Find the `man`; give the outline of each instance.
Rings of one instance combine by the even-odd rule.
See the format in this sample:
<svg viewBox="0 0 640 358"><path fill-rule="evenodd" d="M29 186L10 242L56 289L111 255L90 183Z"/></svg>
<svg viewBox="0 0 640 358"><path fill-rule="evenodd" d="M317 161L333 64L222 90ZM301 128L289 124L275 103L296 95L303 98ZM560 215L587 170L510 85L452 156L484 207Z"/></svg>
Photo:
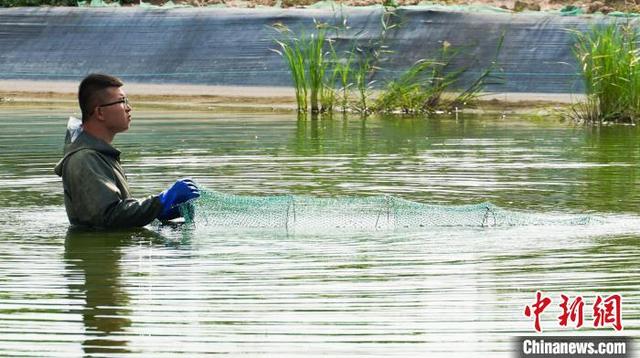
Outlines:
<svg viewBox="0 0 640 358"><path fill-rule="evenodd" d="M75 133L68 133L65 141L64 156L55 168L55 173L63 178L65 206L69 220L72 225L106 228L140 227L148 224L155 219L169 220L181 217L177 206L200 195L197 186L189 179L182 179L175 182L171 188L157 195L141 200L132 199L124 171L120 164L120 152L111 145L116 134L129 129L132 109L122 88L123 82L116 77L100 74L90 74L80 83L78 97L82 114L82 124Z"/></svg>

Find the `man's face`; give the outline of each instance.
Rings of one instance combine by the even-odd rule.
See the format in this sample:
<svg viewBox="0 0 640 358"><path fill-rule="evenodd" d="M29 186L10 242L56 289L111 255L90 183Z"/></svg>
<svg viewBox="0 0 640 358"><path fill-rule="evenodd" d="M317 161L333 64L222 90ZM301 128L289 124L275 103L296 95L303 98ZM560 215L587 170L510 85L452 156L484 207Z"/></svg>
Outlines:
<svg viewBox="0 0 640 358"><path fill-rule="evenodd" d="M119 87L110 87L105 90L103 100L98 109L100 111L104 126L113 134L125 131L129 128L131 121L131 117L130 113L132 109L124 100L126 99L126 93ZM117 102L122 100L124 102Z"/></svg>

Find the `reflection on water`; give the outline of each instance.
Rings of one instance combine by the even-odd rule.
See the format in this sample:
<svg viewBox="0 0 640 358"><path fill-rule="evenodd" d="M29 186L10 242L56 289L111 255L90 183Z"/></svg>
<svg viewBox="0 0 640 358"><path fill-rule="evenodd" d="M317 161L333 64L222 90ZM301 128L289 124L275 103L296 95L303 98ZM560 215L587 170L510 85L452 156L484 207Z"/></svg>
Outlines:
<svg viewBox="0 0 640 358"><path fill-rule="evenodd" d="M64 260L66 264L65 278L68 282L70 298L83 297L85 301L82 317L86 339L82 344L86 357L98 353L132 353L126 334L132 324L129 294L127 290L127 284L121 267L127 248L138 245L178 245L177 241L168 240L157 231L148 230L144 228L109 232L70 227L67 231L64 244Z"/></svg>
<svg viewBox="0 0 640 358"><path fill-rule="evenodd" d="M84 296L86 302L84 308L82 316L86 335L91 337L83 342L83 348L86 354L105 352L115 352L124 353L129 352L126 340L112 339L106 339L102 337L111 337L131 326L131 321L128 317L130 310L128 309L129 297L123 286L121 275L120 262L122 258L121 246L127 244L126 237L121 232L109 233L79 230L69 228L65 240L65 250L64 259L67 264L68 272L65 276L69 282L69 290L72 297Z"/></svg>
<svg viewBox="0 0 640 358"><path fill-rule="evenodd" d="M539 289L558 300L560 294L583 295L588 303L598 294L622 294L624 334L634 336L639 332L640 304L637 263L640 259L638 207L638 129L616 127L593 129L576 128L551 122L464 117L459 120L410 118L395 120L384 118L299 121L284 115L257 115L141 113L136 116L131 131L116 138L134 193L139 196L160 192L177 177L191 175L205 187L224 192L251 195L293 194L323 197L393 195L423 203L466 204L490 201L508 209L535 212L588 213L605 219L602 225L484 228L434 228L424 231L295 232L189 225L162 226L157 223L141 230L113 232L68 231L60 182L51 171L61 152L65 114L0 112L0 356L67 357L201 357L219 354L262 356L442 356L509 357L512 336L533 333L533 324L522 313ZM542 325L546 333L576 334L557 325L558 306L543 314ZM594 331L587 316L581 334L615 334L610 328Z"/></svg>

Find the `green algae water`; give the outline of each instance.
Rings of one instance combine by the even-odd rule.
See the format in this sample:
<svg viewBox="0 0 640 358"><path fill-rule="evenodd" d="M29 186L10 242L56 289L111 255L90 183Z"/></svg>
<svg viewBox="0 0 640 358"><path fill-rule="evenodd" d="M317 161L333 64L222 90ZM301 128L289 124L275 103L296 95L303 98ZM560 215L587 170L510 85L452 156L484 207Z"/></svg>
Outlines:
<svg viewBox="0 0 640 358"><path fill-rule="evenodd" d="M534 304L537 289L554 301L540 317L544 334L593 334L638 336L639 331L640 194L637 189L639 183L640 131L634 127L579 128L550 121L469 116L429 119L355 118L297 122L294 115L253 113L185 113L135 112L131 130L116 138L134 195L140 197L161 192L178 177L191 176L210 193L236 198L295 197L319 202L312 215L328 225L300 225L292 231L277 225L250 225L238 220L220 226L209 207L197 203L193 223L169 225L152 224L142 229L107 232L69 230L64 210L61 183L52 170L62 151L67 114L56 111L0 111L0 357L202 357L217 354L260 356L419 356L512 357L513 336L535 334L533 320L523 314L525 306ZM330 229L336 205L343 205L346 217L366 218L344 202L344 197L357 203L371 201L384 207L387 199L443 207L490 204L502 210L550 219L542 225L466 226L448 225L382 230L376 225L357 229ZM596 296L622 295L622 332L617 332L609 325L595 329L590 311ZM560 294L585 297L584 326L578 331L558 324ZM594 218L587 222L559 219Z"/></svg>

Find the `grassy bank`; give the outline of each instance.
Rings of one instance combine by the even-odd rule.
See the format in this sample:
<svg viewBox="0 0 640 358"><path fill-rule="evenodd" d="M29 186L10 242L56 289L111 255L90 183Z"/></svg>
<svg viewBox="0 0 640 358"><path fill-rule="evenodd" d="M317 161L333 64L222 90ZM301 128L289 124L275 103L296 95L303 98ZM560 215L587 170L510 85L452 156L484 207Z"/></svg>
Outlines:
<svg viewBox="0 0 640 358"><path fill-rule="evenodd" d="M586 100L575 104L567 113L568 117L578 122L597 124L608 122L619 123L636 123L640 118L640 55L638 45L638 30L630 23L621 24L615 23L595 26L588 33L575 32L576 43L574 50L575 56L579 64L579 71L585 85Z"/></svg>

